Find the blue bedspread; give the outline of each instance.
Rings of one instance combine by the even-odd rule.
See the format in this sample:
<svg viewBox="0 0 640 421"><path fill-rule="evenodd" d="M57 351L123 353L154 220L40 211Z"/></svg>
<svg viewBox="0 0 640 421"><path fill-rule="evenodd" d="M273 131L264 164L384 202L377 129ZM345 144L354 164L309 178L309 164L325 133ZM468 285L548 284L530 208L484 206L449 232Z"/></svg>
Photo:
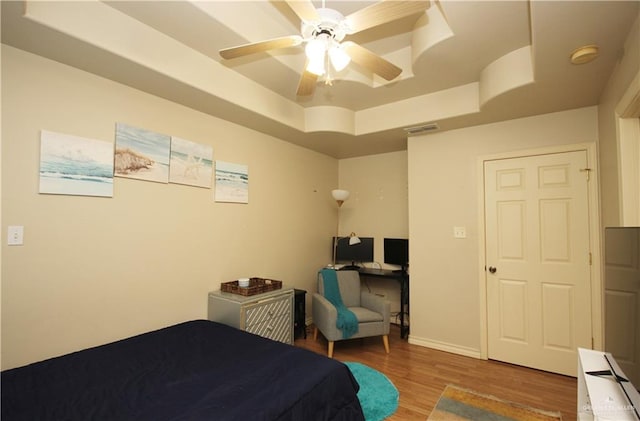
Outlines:
<svg viewBox="0 0 640 421"><path fill-rule="evenodd" d="M3 421L22 420L304 420L365 420L357 397L358 385L346 365L310 351L270 340L210 321L198 320L183 323L116 342L1 372L1 417Z"/></svg>

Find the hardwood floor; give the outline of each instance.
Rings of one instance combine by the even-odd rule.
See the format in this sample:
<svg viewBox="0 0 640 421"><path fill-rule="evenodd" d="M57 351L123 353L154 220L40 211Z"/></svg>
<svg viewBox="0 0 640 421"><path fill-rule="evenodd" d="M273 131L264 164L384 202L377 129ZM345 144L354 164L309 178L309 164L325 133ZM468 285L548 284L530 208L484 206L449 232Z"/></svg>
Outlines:
<svg viewBox="0 0 640 421"><path fill-rule="evenodd" d="M447 384L453 384L522 404L550 411L560 411L564 421L577 419L577 380L573 378L494 361L486 361L409 344L406 339L401 339L398 326L392 325L390 336L390 354L386 354L380 337L335 342L334 357L339 360L359 362L381 371L392 381L399 391L400 400L397 412L387 420L392 421L426 420ZM308 328L307 339L295 339L295 345L326 355L327 343L319 332L317 341L313 340L312 328Z"/></svg>

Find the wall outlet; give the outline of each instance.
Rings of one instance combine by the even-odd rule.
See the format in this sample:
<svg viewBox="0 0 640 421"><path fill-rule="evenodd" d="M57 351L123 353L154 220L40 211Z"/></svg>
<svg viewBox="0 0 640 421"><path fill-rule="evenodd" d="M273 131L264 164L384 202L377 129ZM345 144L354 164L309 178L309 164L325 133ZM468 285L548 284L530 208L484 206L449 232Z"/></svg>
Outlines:
<svg viewBox="0 0 640 421"><path fill-rule="evenodd" d="M460 239L465 238L466 238L466 227L455 227L453 228L454 234L454 238Z"/></svg>
<svg viewBox="0 0 640 421"><path fill-rule="evenodd" d="M18 245L23 245L24 233L24 226L8 226L8 233L7 244L11 246Z"/></svg>

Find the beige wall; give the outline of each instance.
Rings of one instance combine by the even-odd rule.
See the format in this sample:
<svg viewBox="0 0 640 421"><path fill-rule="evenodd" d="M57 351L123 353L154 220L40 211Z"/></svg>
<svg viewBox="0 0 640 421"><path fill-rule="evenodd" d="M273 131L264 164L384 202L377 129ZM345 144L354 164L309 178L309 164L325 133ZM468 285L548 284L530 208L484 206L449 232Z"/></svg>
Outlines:
<svg viewBox="0 0 640 421"><path fill-rule="evenodd" d="M337 186L351 191L352 196L340 210L340 236L353 231L376 239L375 261L382 265L382 237L411 237L411 341L473 354L480 350L478 278L477 161L481 155L553 145L592 142L599 136L602 220L605 225L615 225L619 217L614 109L638 68L640 51L637 20L627 42L626 52L604 92L597 117L595 107L410 138L407 151L337 161L333 159L109 81L5 46L2 50L2 239L6 239L7 225L25 225L25 246L1 248L2 365L3 369L189 319L206 317L206 293L224 281L243 276L270 276L311 291L315 289L315 270L331 260L329 240L336 230L336 207L328 192ZM118 121L214 146L214 159L249 164L250 182L250 205L213 203L211 190L115 178L114 199L44 195L38 195L39 130L43 129L111 141ZM373 289L387 292L392 303L398 301L394 285L373 284ZM452 226L466 226L467 240L453 240Z"/></svg>
<svg viewBox="0 0 640 421"><path fill-rule="evenodd" d="M350 191L351 196L343 205L340 211L340 236L347 235L352 231L361 236L374 238L374 263L366 263L366 267L397 269L397 266L384 265L383 238L408 238L408 194L407 171L407 151L396 152L339 160L339 187ZM400 287L398 282L391 280L383 280L375 278L364 279L373 292L384 295L390 300L392 313L400 311Z"/></svg>
<svg viewBox="0 0 640 421"><path fill-rule="evenodd" d="M339 182L340 188L349 190L351 194L350 198L342 205L340 217L340 235L347 235L352 231L363 237L374 237L374 256L375 262L385 268L389 267L383 263L383 237L408 238L408 196L407 173L407 151L396 152L339 160Z"/></svg>
<svg viewBox="0 0 640 421"><path fill-rule="evenodd" d="M410 342L475 356L479 356L481 351L479 276L480 261L478 211L479 202L478 181L478 157L492 154L566 144L595 143L597 139L597 107L580 109L410 138L408 146L409 214L411 277L411 325ZM467 239L453 239L453 226L466 226Z"/></svg>
<svg viewBox="0 0 640 421"><path fill-rule="evenodd" d="M640 75L640 16L627 37L624 54L613 72L597 108L593 107L423 136L409 139L409 202L411 254L411 342L472 355L479 354L481 337L480 326L478 281L480 273L477 212L478 208L477 175L476 169L478 157L489 154L563 144L597 142L599 154L597 179L600 185L600 208L602 227L620 225L619 171L617 143L617 121L616 108L629 89L640 93L640 86L631 86L632 81ZM464 240L454 240L452 234L452 226L466 226L468 238Z"/></svg>
<svg viewBox="0 0 640 421"><path fill-rule="evenodd" d="M616 108L625 93L629 90L635 91L636 95L640 94L640 86L630 86L632 80L640 74L640 15L636 20L627 38L623 55L614 70L604 91L598 108L599 120L599 156L601 193L601 212L602 228L621 225L619 186L618 137L617 126L618 118Z"/></svg>
<svg viewBox="0 0 640 421"><path fill-rule="evenodd" d="M408 182L400 176L405 164L398 155L390 154L340 160L340 187L352 191L352 197L343 207L340 219L342 236L351 231L380 238L408 231L411 243L411 342L478 356L481 348L480 306L478 286L479 272L477 161L480 156L502 152L576 143L598 143L598 174L602 227L619 224L620 200L618 190L619 175L615 108L629 89L640 89L629 85L640 72L640 16L627 37L624 54L613 73L598 106L452 131L410 138L407 157ZM393 208L387 192L400 192L408 184L409 223L403 222L405 210ZM466 226L467 240L455 240L452 234L453 226ZM376 260L382 261L382 249L379 240L376 244ZM391 301L396 300L391 289ZM403 198L393 195L398 202Z"/></svg>
<svg viewBox="0 0 640 421"><path fill-rule="evenodd" d="M184 320L206 317L207 291L219 288L219 283L245 276L271 277L309 291L315 288L315 270L330 260L330 249L326 243L335 230L336 213L330 190L338 184L338 164L336 160L66 66L3 45L2 50L2 238L6 239L7 225L24 225L25 241L24 246L2 246L2 365L4 369L116 339ZM114 198L102 198L38 194L39 136L41 129L113 142L116 121L214 146L214 159L245 164L249 166L250 188L248 205L213 202L211 189L114 178Z"/></svg>

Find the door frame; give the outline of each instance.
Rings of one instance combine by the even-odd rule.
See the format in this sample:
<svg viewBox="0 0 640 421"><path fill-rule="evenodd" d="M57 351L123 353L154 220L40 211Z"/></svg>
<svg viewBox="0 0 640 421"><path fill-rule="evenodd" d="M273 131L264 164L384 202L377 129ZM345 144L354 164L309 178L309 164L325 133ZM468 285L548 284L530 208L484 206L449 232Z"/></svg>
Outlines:
<svg viewBox="0 0 640 421"><path fill-rule="evenodd" d="M478 281L480 317L480 358L488 360L487 279L485 267L486 263L486 230L485 217L484 166L485 162L506 159L529 157L540 155L578 151L585 151L587 155L587 161L590 168L591 181L588 185L588 212L590 235L591 263L591 306L592 348L598 350L602 350L604 345L603 318L603 293L601 257L602 253L599 196L599 176L597 156L597 148L595 143L581 143L507 152L481 156L477 158L478 202L478 241L479 252L478 273Z"/></svg>
<svg viewBox="0 0 640 421"><path fill-rule="evenodd" d="M636 226L640 224L640 195L638 191L640 187L640 135L640 71L639 71L618 103L615 109L616 122L617 158L618 176L619 220L621 226Z"/></svg>

